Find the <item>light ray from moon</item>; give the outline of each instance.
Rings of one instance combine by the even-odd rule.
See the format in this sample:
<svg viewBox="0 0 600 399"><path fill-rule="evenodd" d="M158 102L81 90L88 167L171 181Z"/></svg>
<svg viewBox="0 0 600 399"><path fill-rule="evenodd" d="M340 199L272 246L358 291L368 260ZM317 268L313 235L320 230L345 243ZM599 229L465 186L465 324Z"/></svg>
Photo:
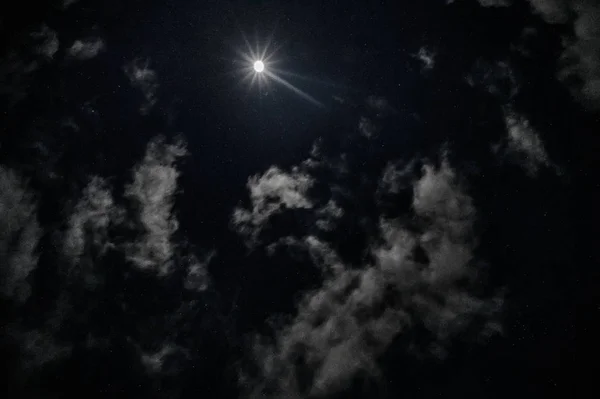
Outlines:
<svg viewBox="0 0 600 399"><path fill-rule="evenodd" d="M306 93L282 78L269 71L264 71L264 73L274 80L283 85L297 94L304 99L308 101L317 106L324 108L326 106L320 102L313 97Z"/></svg>
<svg viewBox="0 0 600 399"><path fill-rule="evenodd" d="M263 47L257 42L254 47L242 30L242 36L246 48L245 51L238 50L239 55L243 61L245 74L243 81L249 82L248 89L257 84L260 92L262 87L268 87L271 81L275 82L285 87L306 101L321 108L325 108L324 104L319 101L284 78L282 75L286 75L294 77L299 77L300 75L290 72L283 71L277 67L278 61L275 56L281 45L276 46L272 48L274 43L273 34L268 37Z"/></svg>

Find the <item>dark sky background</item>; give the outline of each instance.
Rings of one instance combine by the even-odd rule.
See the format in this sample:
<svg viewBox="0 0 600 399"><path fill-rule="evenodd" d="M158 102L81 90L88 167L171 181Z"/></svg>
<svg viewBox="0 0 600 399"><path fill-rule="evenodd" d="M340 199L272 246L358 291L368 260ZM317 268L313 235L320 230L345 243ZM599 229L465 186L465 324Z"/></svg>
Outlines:
<svg viewBox="0 0 600 399"><path fill-rule="evenodd" d="M596 205L600 118L600 4L594 0L327 1L28 1L0 6L0 303L3 397L36 398L140 396L162 398L481 398L573 396L582 382L572 371L599 352L593 344L599 307ZM314 104L263 73L259 84L249 84L252 71L246 41L273 56L265 68L321 103Z"/></svg>

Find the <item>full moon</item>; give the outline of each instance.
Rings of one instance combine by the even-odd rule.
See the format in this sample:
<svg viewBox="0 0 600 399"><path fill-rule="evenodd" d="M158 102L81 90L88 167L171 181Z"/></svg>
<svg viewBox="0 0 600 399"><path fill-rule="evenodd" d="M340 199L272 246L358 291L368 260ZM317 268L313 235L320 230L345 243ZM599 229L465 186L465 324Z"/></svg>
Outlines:
<svg viewBox="0 0 600 399"><path fill-rule="evenodd" d="M265 66L263 62L259 60L258 60L254 62L254 70L259 73L263 71Z"/></svg>

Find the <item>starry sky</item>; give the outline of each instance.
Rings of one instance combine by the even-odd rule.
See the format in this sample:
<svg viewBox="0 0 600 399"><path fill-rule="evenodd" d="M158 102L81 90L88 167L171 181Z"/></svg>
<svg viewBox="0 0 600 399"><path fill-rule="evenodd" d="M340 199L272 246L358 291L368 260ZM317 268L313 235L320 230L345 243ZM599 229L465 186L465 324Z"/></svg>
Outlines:
<svg viewBox="0 0 600 399"><path fill-rule="evenodd" d="M594 205L600 200L597 180L600 119L600 2L594 0L254 1L28 0L0 6L0 341L4 398L118 397L181 398L482 398L571 396L583 378L571 372L597 353L594 324L599 312L597 238L600 233ZM257 73L251 67L256 58L265 61L265 72Z"/></svg>

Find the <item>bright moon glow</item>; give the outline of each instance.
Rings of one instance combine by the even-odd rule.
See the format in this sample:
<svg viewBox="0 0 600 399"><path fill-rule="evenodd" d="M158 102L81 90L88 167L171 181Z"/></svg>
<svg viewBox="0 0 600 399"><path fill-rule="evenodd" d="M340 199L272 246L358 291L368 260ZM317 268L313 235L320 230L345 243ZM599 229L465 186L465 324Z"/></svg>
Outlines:
<svg viewBox="0 0 600 399"><path fill-rule="evenodd" d="M302 78L302 76L292 73L283 71L277 68L278 61L275 56L280 46L276 46L276 48L271 48L273 41L273 36L272 34L262 46L258 42L253 46L249 41L245 34L241 32L246 47L245 52L242 48L237 51L241 59L235 62L243 64L242 70L245 74L243 81L247 82L249 88L258 83L259 91L273 82L282 85L296 94L305 100L319 107L324 108L324 105L316 99L291 83L282 76L285 74Z"/></svg>
<svg viewBox="0 0 600 399"><path fill-rule="evenodd" d="M264 71L264 67L265 67L263 62L259 60L258 60L254 62L254 70L259 73Z"/></svg>

